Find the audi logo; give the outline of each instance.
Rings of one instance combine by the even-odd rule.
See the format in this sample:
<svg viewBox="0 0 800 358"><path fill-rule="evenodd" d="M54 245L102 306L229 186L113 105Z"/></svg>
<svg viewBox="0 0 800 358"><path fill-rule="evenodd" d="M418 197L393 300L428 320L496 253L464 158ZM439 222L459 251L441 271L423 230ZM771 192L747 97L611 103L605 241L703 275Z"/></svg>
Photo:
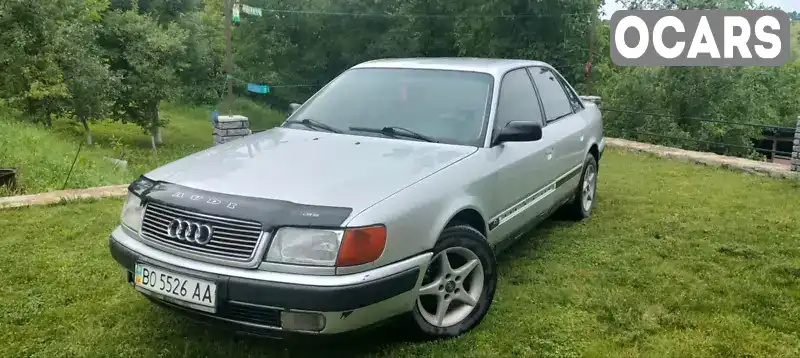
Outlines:
<svg viewBox="0 0 800 358"><path fill-rule="evenodd" d="M199 245L206 245L212 239L213 233L213 228L209 225L181 219L173 219L167 229L167 235L171 238Z"/></svg>

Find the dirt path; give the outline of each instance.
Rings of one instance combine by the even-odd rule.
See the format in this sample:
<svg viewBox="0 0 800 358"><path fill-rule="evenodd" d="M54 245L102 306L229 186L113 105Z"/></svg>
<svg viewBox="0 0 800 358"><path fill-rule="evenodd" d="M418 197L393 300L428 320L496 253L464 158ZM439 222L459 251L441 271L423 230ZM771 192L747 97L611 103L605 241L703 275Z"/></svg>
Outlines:
<svg viewBox="0 0 800 358"><path fill-rule="evenodd" d="M790 166L783 164L757 161L743 158L718 155L714 153L700 152L686 150L620 139L611 138L607 138L607 145L611 147L653 154L667 158L680 160L712 166L720 167L773 177L800 180L800 172L794 172L790 170Z"/></svg>
<svg viewBox="0 0 800 358"><path fill-rule="evenodd" d="M84 189L63 190L44 193L7 197L0 197L0 209L34 205L44 205L57 203L63 200L72 200L86 198L115 197L121 197L126 195L128 184L123 185L119 185L99 187Z"/></svg>

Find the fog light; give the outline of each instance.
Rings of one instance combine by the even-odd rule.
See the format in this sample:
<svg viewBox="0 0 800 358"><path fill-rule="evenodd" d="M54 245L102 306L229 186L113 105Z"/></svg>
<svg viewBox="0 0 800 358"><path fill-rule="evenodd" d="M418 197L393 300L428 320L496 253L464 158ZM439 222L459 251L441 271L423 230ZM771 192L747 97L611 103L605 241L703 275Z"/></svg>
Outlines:
<svg viewBox="0 0 800 358"><path fill-rule="evenodd" d="M315 313L299 312L281 311L281 327L286 330L299 331L307 331L318 332L324 329L325 325L325 318L322 314Z"/></svg>

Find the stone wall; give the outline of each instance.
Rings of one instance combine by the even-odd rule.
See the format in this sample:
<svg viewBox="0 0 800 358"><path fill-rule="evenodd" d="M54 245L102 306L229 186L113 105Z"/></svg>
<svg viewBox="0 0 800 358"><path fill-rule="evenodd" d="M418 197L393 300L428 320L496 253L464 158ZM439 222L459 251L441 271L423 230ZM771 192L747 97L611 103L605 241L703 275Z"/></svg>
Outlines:
<svg viewBox="0 0 800 358"><path fill-rule="evenodd" d="M233 115L229 116L218 116L212 123L213 128L212 133L214 141L214 145L222 144L251 134L249 127L249 119L246 117L238 115Z"/></svg>
<svg viewBox="0 0 800 358"><path fill-rule="evenodd" d="M798 116L793 144L792 163L792 170L800 173L800 116Z"/></svg>

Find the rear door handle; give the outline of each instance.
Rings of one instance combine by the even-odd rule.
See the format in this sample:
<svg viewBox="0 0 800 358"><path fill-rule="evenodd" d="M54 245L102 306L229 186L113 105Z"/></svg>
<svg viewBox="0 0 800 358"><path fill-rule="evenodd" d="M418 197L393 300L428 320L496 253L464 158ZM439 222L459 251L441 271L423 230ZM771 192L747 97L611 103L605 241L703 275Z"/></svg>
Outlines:
<svg viewBox="0 0 800 358"><path fill-rule="evenodd" d="M545 152L547 160L551 160L553 155L553 148L547 148Z"/></svg>

